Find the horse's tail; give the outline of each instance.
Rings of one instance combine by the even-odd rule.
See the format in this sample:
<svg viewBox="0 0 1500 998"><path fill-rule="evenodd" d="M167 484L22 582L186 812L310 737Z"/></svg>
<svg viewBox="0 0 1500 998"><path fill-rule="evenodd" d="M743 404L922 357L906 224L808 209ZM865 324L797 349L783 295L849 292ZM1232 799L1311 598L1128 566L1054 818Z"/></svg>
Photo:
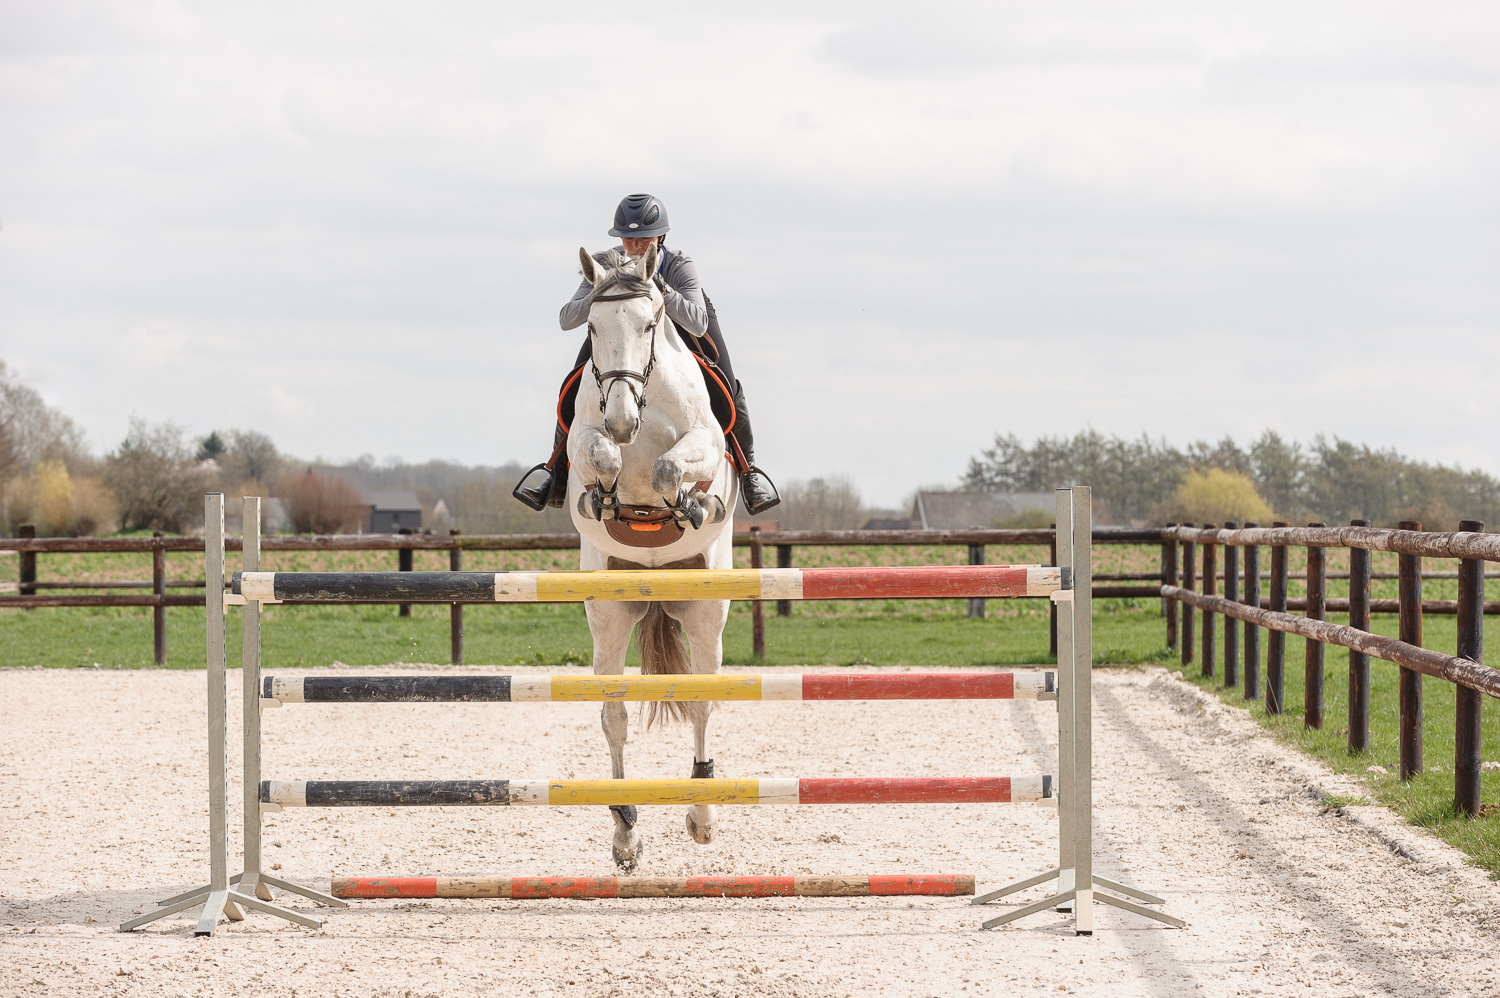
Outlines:
<svg viewBox="0 0 1500 998"><path fill-rule="evenodd" d="M666 613L660 603L653 602L648 605L646 614L640 623L638 639L643 675L682 675L691 672L688 650L680 622ZM663 710L668 720L681 720L687 717L686 705L674 701L650 702L647 723L648 728L657 721Z"/></svg>

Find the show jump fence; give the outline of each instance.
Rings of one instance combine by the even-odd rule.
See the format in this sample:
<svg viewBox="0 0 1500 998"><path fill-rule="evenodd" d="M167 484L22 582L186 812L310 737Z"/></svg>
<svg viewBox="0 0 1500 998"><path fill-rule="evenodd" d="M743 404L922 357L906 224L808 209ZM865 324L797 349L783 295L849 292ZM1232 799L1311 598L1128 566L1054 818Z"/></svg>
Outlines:
<svg viewBox="0 0 1500 998"><path fill-rule="evenodd" d="M36 537L34 525L23 525L17 538L0 538L0 550L18 553L18 582L7 592L0 583L0 608L149 607L153 608L154 661L166 665L166 608L205 605L202 593L173 593L170 589L206 589L204 579L168 579L166 553L204 551L204 538L155 535L151 537L73 538ZM1047 546L1056 565L1056 529L903 530L787 530L764 533L755 526L733 538L736 546L748 547L752 568L763 568L767 546L776 548L777 568L791 569L796 547L966 547L969 565L985 565L988 547ZM577 551L580 537L573 533L493 535L464 535L452 530L448 535L420 534L299 535L263 537L262 551L333 552L396 551L398 572L413 571L415 551L447 551L450 571L462 572L465 551ZM38 561L41 555L137 553L151 557L151 579L85 580L39 580ZM1155 597L1166 575L1128 572L1108 580L1153 584L1119 585L1095 588L1098 597ZM1096 544L1164 544L1159 529L1098 527L1091 537ZM450 656L452 664L464 664L463 600L454 600L450 605ZM762 601L752 605L754 654L765 657L765 625ZM984 597L968 598L969 616L984 617ZM777 616L791 616L792 599L776 598ZM1057 652L1056 611L1051 620L1051 654ZM399 599L371 600L398 605L405 616L411 605ZM240 539L226 537L226 550L239 550ZM110 590L146 590L150 592L110 592Z"/></svg>
<svg viewBox="0 0 1500 998"><path fill-rule="evenodd" d="M1092 932L1094 900L1181 927L1183 921L1097 888L1158 904L1163 900L1092 873L1091 719L1092 596L1089 489L1058 490L1060 567L1020 566L529 573L259 573L259 499L245 498L243 566L223 600L208 605L211 881L121 925L126 931L200 903L204 906L196 933L212 935L221 913L236 919L243 905L309 926L321 921L269 903L272 886L333 906L343 901L266 875L261 868L261 813L289 807L739 804L960 803L1056 803L1059 808L1059 866L972 900L980 905L1036 885L1057 881L1055 894L984 922L986 929L1053 907L1071 906L1077 933ZM715 700L1055 699L1059 718L1058 773L1033 776L940 778L308 781L261 780L260 711L284 703L440 701L529 702ZM1001 673L956 676L814 675L793 676L343 677L260 677L260 612L265 603L291 599L316 603L584 600L725 599L850 599L933 593L960 598L1042 597L1061 609L1059 671L1038 676ZM664 881L655 879L491 878L444 882L445 896L519 896L540 896L783 896L972 893L972 878L877 876L823 878L717 878ZM225 613L230 604L244 607L244 814L246 871L227 877L225 770ZM207 578L223 577L223 496L207 496ZM338 880L344 896L401 896L413 880ZM438 878L417 878L422 890L438 897Z"/></svg>
<svg viewBox="0 0 1500 998"><path fill-rule="evenodd" d="M1500 603L1484 601L1485 563L1500 560L1500 534L1484 533L1481 521L1461 521L1459 532L1424 532L1417 521L1403 521L1396 530L1371 528L1368 521L1356 520L1346 527L1239 524L1170 527L1163 531L1168 580L1161 592L1181 614L1168 613L1168 647L1179 647L1184 668L1195 661L1194 609L1202 611L1201 645L1197 652L1203 677L1217 675L1217 614L1243 623L1243 645L1239 628L1227 620L1223 636L1223 684L1242 688L1245 700L1263 699L1268 714L1284 712L1285 633L1306 637L1304 664L1304 725L1315 729L1324 726L1325 644L1348 648L1348 749L1352 755L1368 749L1370 721L1370 657L1399 665L1399 774L1404 781L1423 771L1423 676L1431 676L1456 686L1455 807L1460 814L1475 815L1480 809L1482 695L1500 698L1500 670L1483 665L1483 615L1500 612ZM1423 600L1423 557L1459 559L1458 572L1432 575L1458 579L1458 600ZM1423 616L1431 612L1457 615L1457 647L1452 655L1423 647ZM1371 551L1398 553L1398 599L1371 599ZM1349 550L1348 599L1328 599L1325 551L1331 548ZM1305 599L1288 599L1288 555L1291 547L1306 548ZM1397 640L1370 632L1371 615L1392 612L1399 616ZM1269 594L1261 596L1261 547L1270 547ZM1269 630L1262 695L1260 628ZM1348 613L1348 626L1325 621L1328 612ZM1218 564L1218 548L1225 552L1222 576ZM1201 556L1201 590L1195 578Z"/></svg>

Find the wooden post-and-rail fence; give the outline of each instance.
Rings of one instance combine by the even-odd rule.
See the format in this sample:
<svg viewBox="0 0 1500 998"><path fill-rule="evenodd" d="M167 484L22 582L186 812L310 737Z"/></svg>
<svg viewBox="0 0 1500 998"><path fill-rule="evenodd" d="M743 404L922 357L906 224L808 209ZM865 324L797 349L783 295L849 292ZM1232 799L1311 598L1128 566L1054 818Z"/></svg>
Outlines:
<svg viewBox="0 0 1500 998"><path fill-rule="evenodd" d="M1182 552L1183 577L1162 587L1166 600L1180 604L1183 666L1193 662L1192 610L1202 610L1204 630L1201 670L1206 677L1215 673L1210 636L1215 614L1226 617L1225 659L1231 659L1229 631L1242 621L1245 653L1244 698L1259 699L1259 628L1269 629L1264 694L1267 713L1284 712L1285 633L1304 636L1304 727L1317 729L1324 725L1325 647L1331 645L1348 649L1348 750L1353 755L1369 750L1370 657L1398 664L1399 778L1409 780L1423 769L1423 676L1433 676L1456 686L1455 807L1460 814L1474 815L1480 808L1482 694L1500 699L1500 670L1483 665L1483 615L1500 613L1500 602L1484 600L1485 562L1500 561L1500 534L1485 533L1483 523L1465 519L1453 533L1423 532L1420 523L1405 520L1394 530L1372 528L1367 520L1354 520L1348 528L1334 528L1318 522L1298 529L1279 522L1272 527L1171 526L1163 530L1165 565L1176 566L1178 546ZM1422 599L1423 557L1458 559L1459 571L1441 574L1458 580L1457 600ZM1455 614L1458 620L1455 654L1450 655L1423 647L1422 617L1426 613ZM1371 599L1371 551L1395 552L1398 556L1398 599ZM1348 548L1350 556L1348 599L1327 597L1326 549ZM1294 546L1307 548L1306 598L1288 599L1288 551ZM1375 612L1399 615L1399 638L1387 638L1370 632L1370 618ZM1270 546L1270 588L1267 600L1260 597L1260 548ZM1226 594L1215 594L1215 548L1225 548ZM1229 582L1239 561L1226 553L1244 547L1244 596ZM1202 590L1194 584L1192 554L1195 544L1204 548ZM1348 626L1326 621L1327 612L1348 613ZM1226 660L1225 686L1238 685Z"/></svg>
<svg viewBox="0 0 1500 998"><path fill-rule="evenodd" d="M16 538L0 538L0 551L17 551L21 567L15 595L0 594L0 608L145 606L153 608L155 663L166 664L165 625L167 606L204 606L205 594L168 592L172 589L207 589L204 579L173 580L165 577L165 555L169 552L203 552L202 537L36 537L34 525L22 525ZM925 546L966 548L969 564L985 564L987 546L1048 546L1055 553L1054 529L892 530L783 530L764 533L756 526L734 537L735 546L749 547L752 567L762 567L765 544L775 544L778 568L792 568L794 547L865 546ZM293 535L266 536L261 542L262 551L396 551L399 571L412 571L414 550L448 551L450 570L461 571L464 550L552 551L578 549L580 537L573 533L491 535L464 535L452 530L448 535L424 534ZM133 553L150 554L152 561L152 580L37 581L37 557L42 554ZM1095 597L1155 597L1167 577L1153 574L1126 575L1108 580L1151 584L1094 586ZM1158 528L1099 527L1094 530L1095 544L1165 544ZM450 606L451 658L453 664L463 664L463 603ZM765 620L760 600L752 605L754 652L759 659L765 655ZM138 594L112 592L76 593L61 590L147 589L151 592ZM984 616L983 600L967 599L969 616ZM791 615L791 600L777 600L777 616ZM240 538L225 538L229 550L240 550ZM411 605L397 603L399 615L408 616Z"/></svg>

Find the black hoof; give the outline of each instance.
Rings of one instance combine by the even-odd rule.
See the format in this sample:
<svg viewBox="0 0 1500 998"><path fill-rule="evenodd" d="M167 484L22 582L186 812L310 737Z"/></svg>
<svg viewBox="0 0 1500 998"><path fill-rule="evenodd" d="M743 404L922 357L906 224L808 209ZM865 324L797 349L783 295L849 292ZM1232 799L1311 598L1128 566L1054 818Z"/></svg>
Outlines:
<svg viewBox="0 0 1500 998"><path fill-rule="evenodd" d="M638 812L636 806L632 805L611 805L608 809L619 817L628 828L633 828L636 824L638 820Z"/></svg>

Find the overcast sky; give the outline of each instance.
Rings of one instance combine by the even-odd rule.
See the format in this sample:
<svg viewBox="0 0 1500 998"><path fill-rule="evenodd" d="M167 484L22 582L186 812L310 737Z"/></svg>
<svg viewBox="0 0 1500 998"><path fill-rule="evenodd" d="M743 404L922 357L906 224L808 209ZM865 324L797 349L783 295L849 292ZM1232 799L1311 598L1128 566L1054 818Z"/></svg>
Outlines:
<svg viewBox="0 0 1500 998"><path fill-rule="evenodd" d="M577 282L577 246L603 249L614 205L624 193L652 191L670 207L673 243L697 259L753 405L762 462L779 479L848 474L872 502L895 503L920 483L952 482L995 433L1147 432L1172 439L1330 434L1500 473L1500 336L1500 7L1477 3L1159 3L749 4L737 13L694 4L0 2L0 358L85 427L96 450L116 446L132 413L202 432L235 426L260 430L302 457L542 461L549 450L551 397L582 337L559 331L555 315Z"/></svg>

